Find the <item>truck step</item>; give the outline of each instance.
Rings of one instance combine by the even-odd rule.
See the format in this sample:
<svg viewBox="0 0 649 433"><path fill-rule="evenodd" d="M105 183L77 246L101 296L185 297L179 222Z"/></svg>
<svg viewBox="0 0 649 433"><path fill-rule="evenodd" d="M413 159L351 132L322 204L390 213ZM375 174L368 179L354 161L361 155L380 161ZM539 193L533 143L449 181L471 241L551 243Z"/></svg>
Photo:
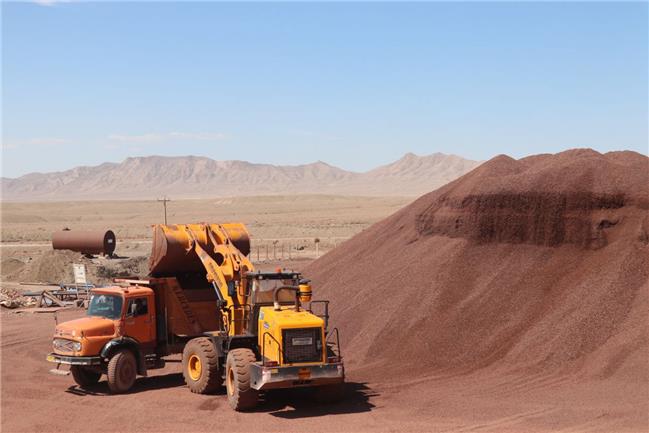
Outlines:
<svg viewBox="0 0 649 433"><path fill-rule="evenodd" d="M147 369L155 369L164 368L165 364L165 360L156 356L146 356L145 359L145 364Z"/></svg>

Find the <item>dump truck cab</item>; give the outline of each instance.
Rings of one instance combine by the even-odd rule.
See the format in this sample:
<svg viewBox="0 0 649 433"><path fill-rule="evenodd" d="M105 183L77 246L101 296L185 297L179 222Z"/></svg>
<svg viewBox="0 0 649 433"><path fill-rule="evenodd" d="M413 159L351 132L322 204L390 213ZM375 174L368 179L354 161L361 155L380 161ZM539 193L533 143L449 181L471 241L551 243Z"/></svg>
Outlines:
<svg viewBox="0 0 649 433"><path fill-rule="evenodd" d="M112 390L119 391L130 387L135 379L135 373L146 375L146 357L155 351L156 331L156 322L155 299L153 289L146 287L120 287L116 286L91 290L86 317L62 323L56 326L53 338L53 352L48 355L48 361L70 365L70 370L77 382L81 384L91 384L97 382L102 373L109 375L109 385ZM128 351L127 361L120 363L133 370L129 377L115 377L109 370L109 365L114 355Z"/></svg>

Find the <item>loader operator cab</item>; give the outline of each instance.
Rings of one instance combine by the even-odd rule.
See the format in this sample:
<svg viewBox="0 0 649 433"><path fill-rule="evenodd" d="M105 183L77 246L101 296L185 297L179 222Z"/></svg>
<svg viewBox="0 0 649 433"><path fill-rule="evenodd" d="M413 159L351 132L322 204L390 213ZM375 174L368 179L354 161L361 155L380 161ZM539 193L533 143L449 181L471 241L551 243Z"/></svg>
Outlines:
<svg viewBox="0 0 649 433"><path fill-rule="evenodd" d="M285 272L280 271L276 272L258 272L246 274L247 284L250 292L252 309L252 322L250 325L250 330L256 330L258 326L259 313L262 306L273 306L273 297L275 289L284 286L297 286L301 279L301 274L294 272ZM295 302L295 294L288 291L282 291L278 292L279 305L293 305Z"/></svg>
<svg viewBox="0 0 649 433"><path fill-rule="evenodd" d="M246 275L252 296L252 304L263 304L272 305L273 301L273 293L276 288L283 286L297 286L301 279L301 274L293 272L280 272L270 273L257 272ZM293 303L295 298L290 292L283 291L278 293L280 303L285 304Z"/></svg>

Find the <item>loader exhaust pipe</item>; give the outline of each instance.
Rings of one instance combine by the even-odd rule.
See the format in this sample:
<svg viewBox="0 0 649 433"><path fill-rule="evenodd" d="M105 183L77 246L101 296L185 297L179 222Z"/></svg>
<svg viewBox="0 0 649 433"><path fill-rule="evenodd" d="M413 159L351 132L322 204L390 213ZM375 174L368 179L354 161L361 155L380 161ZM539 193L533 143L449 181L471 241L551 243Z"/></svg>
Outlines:
<svg viewBox="0 0 649 433"><path fill-rule="evenodd" d="M273 291L273 302L275 311L280 311L281 308L278 297L280 291L285 290L294 291L296 296L295 297L295 311L299 313L301 302L310 302L312 295L312 290L310 284L310 280L300 280L300 281L298 286L286 285L278 287Z"/></svg>

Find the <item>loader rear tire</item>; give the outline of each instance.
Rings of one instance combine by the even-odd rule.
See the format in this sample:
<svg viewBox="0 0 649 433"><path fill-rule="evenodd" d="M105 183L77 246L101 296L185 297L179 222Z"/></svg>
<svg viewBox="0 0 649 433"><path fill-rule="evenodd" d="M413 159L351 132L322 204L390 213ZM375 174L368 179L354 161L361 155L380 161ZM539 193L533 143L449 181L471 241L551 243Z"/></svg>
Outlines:
<svg viewBox="0 0 649 433"><path fill-rule="evenodd" d="M252 350L244 348L232 349L228 354L226 364L226 383L228 402L233 409L237 411L244 411L252 409L258 405L258 391L251 387L251 377L250 370L251 364L255 362L256 358Z"/></svg>
<svg viewBox="0 0 649 433"><path fill-rule="evenodd" d="M315 398L317 402L322 403L335 403L343 400L345 392L345 382L333 384L320 386L315 388Z"/></svg>
<svg viewBox="0 0 649 433"><path fill-rule="evenodd" d="M219 368L219 358L215 348L212 342L209 338L201 337L190 340L186 345L183 351L182 362L182 369L185 382L193 393L204 394L214 393L220 389L222 385L222 380Z"/></svg>
<svg viewBox="0 0 649 433"><path fill-rule="evenodd" d="M97 384L101 376L101 372L94 371L82 366L74 365L70 367L70 371L72 375L75 382L82 388L88 388L92 386Z"/></svg>
<svg viewBox="0 0 649 433"><path fill-rule="evenodd" d="M110 391L116 394L123 393L129 390L135 382L137 374L137 364L134 354L129 350L121 350L114 355L109 361L107 371L108 383Z"/></svg>

